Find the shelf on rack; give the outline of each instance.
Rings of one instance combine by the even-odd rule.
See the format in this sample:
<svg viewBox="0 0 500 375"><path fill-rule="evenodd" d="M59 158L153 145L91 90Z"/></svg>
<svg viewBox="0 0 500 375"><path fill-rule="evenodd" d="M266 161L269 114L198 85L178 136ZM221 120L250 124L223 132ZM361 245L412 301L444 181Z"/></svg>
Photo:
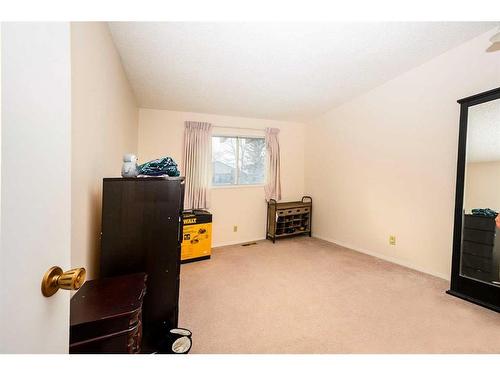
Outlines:
<svg viewBox="0 0 500 375"><path fill-rule="evenodd" d="M278 237L282 237L294 235L301 234L307 234L311 232L307 230L303 231L298 231L300 230L290 233L276 233L275 237L276 235L277 239Z"/></svg>

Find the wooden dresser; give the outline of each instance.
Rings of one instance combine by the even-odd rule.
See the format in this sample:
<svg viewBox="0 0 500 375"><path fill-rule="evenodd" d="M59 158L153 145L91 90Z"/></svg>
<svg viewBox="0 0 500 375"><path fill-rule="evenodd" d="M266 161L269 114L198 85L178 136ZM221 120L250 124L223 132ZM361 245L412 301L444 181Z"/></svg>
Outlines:
<svg viewBox="0 0 500 375"><path fill-rule="evenodd" d="M141 272L148 274L147 287L147 294L144 299L143 314L143 326L144 330L142 352L156 352L170 329L178 327L178 318L181 248L183 229L182 215L184 192L184 177L140 177L136 178L103 178L101 251L100 258L100 277L114 277Z"/></svg>
<svg viewBox="0 0 500 375"><path fill-rule="evenodd" d="M463 235L461 265L461 275L470 277L487 282L500 282L500 240L499 231L496 227L494 218L484 217L465 214L464 216Z"/></svg>
<svg viewBox="0 0 500 375"><path fill-rule="evenodd" d="M71 299L70 308L70 353L127 353L131 354L141 352L142 326L142 309L143 299L146 292L146 281L147 277L144 272L130 275L87 281Z"/></svg>

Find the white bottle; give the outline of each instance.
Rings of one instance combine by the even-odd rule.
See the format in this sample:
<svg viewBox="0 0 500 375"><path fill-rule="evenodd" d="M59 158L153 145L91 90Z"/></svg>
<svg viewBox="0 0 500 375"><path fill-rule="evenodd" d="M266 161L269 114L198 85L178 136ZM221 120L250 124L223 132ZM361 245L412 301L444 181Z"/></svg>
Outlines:
<svg viewBox="0 0 500 375"><path fill-rule="evenodd" d="M121 173L122 177L137 177L138 173L137 168L137 158L135 155L131 154L125 154L123 157L123 164Z"/></svg>

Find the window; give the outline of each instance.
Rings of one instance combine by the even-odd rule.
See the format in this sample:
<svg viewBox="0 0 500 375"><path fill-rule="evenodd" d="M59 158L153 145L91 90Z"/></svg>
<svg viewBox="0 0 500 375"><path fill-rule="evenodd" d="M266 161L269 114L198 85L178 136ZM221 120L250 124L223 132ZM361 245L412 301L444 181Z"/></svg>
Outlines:
<svg viewBox="0 0 500 375"><path fill-rule="evenodd" d="M212 185L216 186L235 185L246 185L263 184L265 181L265 138L249 137L219 136L212 136Z"/></svg>

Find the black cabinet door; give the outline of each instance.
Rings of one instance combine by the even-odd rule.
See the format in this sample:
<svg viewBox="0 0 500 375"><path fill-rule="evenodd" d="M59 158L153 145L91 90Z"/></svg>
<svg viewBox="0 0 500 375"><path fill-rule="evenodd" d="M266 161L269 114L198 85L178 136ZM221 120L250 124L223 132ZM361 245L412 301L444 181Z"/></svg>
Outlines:
<svg viewBox="0 0 500 375"><path fill-rule="evenodd" d="M101 256L100 277L107 277L140 272L148 273L147 293L144 299L143 320L145 333L154 332L161 334L164 330L177 326L178 316L180 257L180 249L181 217L184 191L183 178L171 180L159 178L151 178L119 179L104 179L103 189Z"/></svg>

